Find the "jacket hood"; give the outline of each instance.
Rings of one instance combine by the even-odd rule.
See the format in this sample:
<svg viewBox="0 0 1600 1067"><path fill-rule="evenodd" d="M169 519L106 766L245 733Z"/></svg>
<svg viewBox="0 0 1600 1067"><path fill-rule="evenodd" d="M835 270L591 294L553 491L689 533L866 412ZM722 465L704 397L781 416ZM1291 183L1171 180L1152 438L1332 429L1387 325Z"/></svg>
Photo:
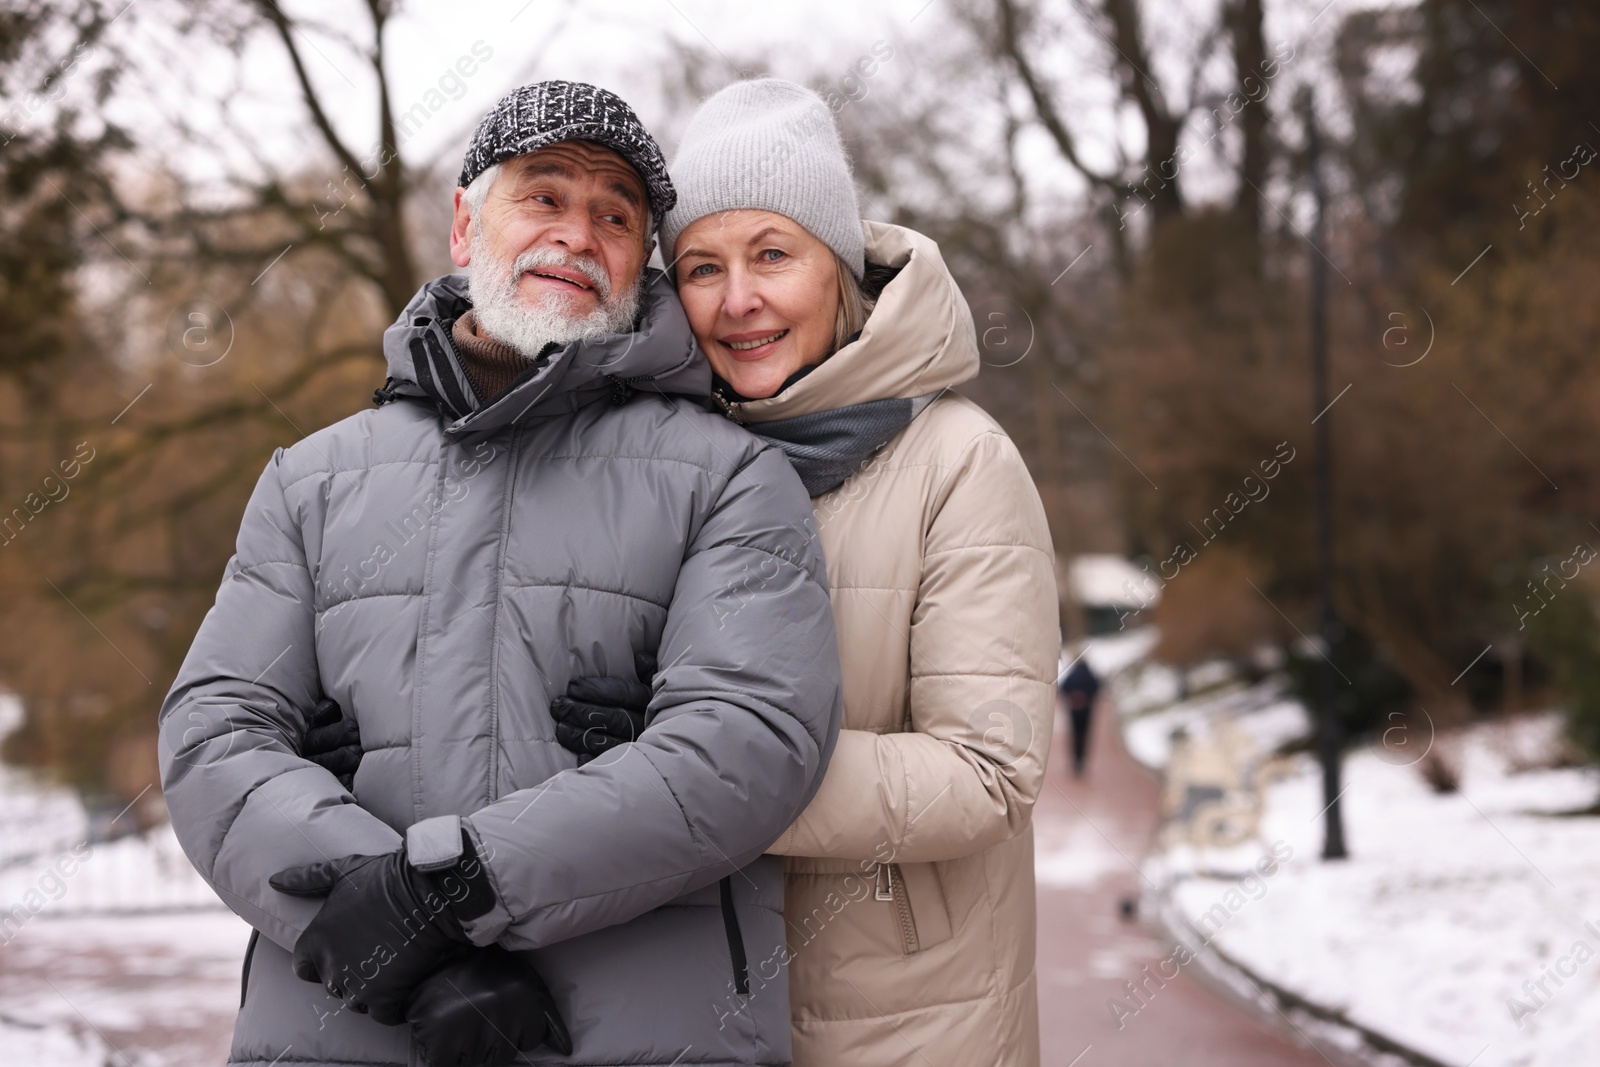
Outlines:
<svg viewBox="0 0 1600 1067"><path fill-rule="evenodd" d="M451 325L471 307L466 275L445 275L425 283L384 335L389 395L425 398L436 403L448 421L445 434L458 439L481 437L527 419L563 414L628 389L706 397L710 390L710 368L693 335L673 288L663 272L649 268L642 288L640 321L636 331L566 344L531 366L492 403L479 407L450 337Z"/></svg>
<svg viewBox="0 0 1600 1067"><path fill-rule="evenodd" d="M881 399L923 397L976 377L980 365L972 313L933 240L908 228L863 220L867 260L874 263L902 269L884 289L858 338L772 398L730 404L744 422L753 424L791 418Z"/></svg>

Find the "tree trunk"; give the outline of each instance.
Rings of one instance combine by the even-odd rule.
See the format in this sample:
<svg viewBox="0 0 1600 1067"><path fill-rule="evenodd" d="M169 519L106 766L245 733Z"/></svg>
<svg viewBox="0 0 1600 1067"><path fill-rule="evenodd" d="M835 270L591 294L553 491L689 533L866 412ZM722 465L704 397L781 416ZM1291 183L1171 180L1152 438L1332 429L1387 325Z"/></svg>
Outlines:
<svg viewBox="0 0 1600 1067"><path fill-rule="evenodd" d="M1260 262L1261 208L1262 189L1267 179L1269 117L1266 108L1266 81L1262 72L1266 61L1263 25L1263 0L1234 0L1225 15L1231 36L1239 92L1246 97L1239 124L1244 145L1238 169L1239 180L1232 209L1252 251L1252 268L1258 267Z"/></svg>

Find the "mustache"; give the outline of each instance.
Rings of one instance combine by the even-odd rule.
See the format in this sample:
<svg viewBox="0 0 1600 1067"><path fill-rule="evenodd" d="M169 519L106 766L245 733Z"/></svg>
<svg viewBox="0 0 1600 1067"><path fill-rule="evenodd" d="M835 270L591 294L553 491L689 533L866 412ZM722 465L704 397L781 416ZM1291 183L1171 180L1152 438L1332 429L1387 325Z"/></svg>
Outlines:
<svg viewBox="0 0 1600 1067"><path fill-rule="evenodd" d="M565 253L553 248L539 248L523 252L512 262L506 281L507 293L514 292L523 275L537 269L558 267L579 272L593 284L602 302L609 302L612 295L612 286L609 276L601 265L591 257Z"/></svg>

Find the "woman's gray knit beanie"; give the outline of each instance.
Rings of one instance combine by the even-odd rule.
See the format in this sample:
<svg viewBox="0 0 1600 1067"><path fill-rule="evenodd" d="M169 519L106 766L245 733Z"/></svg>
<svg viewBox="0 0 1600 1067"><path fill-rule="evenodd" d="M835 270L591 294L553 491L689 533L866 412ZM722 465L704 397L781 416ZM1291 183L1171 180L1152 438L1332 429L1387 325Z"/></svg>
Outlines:
<svg viewBox="0 0 1600 1067"><path fill-rule="evenodd" d="M694 221L717 212L740 209L765 209L791 218L832 249L860 280L864 272L864 241L856 193L845 151L829 108L817 94L795 83L770 78L733 83L708 98L691 119L669 172L679 199L662 223L663 250L670 262L679 236Z"/></svg>

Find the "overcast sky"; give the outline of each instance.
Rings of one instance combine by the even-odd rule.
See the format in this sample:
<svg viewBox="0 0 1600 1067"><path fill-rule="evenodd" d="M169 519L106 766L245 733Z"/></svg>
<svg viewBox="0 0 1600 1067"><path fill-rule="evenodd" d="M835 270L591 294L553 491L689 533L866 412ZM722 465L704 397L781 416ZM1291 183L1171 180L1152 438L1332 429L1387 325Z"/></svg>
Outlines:
<svg viewBox="0 0 1600 1067"><path fill-rule="evenodd" d="M758 5L732 0L411 0L401 6L386 35L386 67L397 112L410 116L402 153L409 163L453 169L476 122L497 98L518 85L553 76L595 82L623 94L660 138L670 161L684 116L667 108L660 79L676 40L710 55L706 82L718 85L736 76L736 64L762 56L762 72L805 79L834 70L841 79L880 41L893 43L897 56L865 87L881 101L900 91L950 96L953 108L987 86L918 82L918 55L934 55L967 39L951 18L948 0L770 0ZM329 157L312 131L283 47L271 34L257 32L237 59L202 35L181 36L174 30L184 0L133 0L112 31L139 63L107 110L178 170L201 179L250 171L253 153L281 171L326 164ZM1135 145L1142 135L1132 109L1115 103L1116 90L1103 71L1110 48L1073 0L1042 6L1059 28L1040 60L1088 157L1109 170L1115 130ZM337 38L343 32L362 43L371 31L363 0L284 0L289 11L312 25L297 36L309 75L330 105L331 121L359 157L376 149L374 81L362 56ZM1341 16L1371 0L1268 0L1267 49L1288 41L1297 55L1274 84L1271 106L1282 115L1294 83L1313 77ZM1185 86L1197 42L1219 0L1148 0L1146 26L1158 79L1168 87ZM1049 199L1070 200L1083 190L1042 132L1034 128L1023 140L1024 166ZM1200 163L1190 168L1186 193L1190 197L1226 196L1231 180L1224 169ZM1224 49L1209 66L1207 82L1224 94L1235 79ZM166 132L180 118L202 132L201 143L185 146ZM230 137L223 108L246 136ZM86 94L85 78L67 89Z"/></svg>
<svg viewBox="0 0 1600 1067"><path fill-rule="evenodd" d="M552 0L411 0L393 20L386 36L386 66L397 111L406 112L421 104L430 115L404 144L403 155L413 164L459 153L476 122L497 98L518 85L548 77L590 81L620 92L651 126L664 120L659 73L676 39L728 58L712 77L733 78L732 60L763 54L773 57L769 73L802 77L835 62L842 75L876 40L909 35L928 14L925 0L876 0L740 3L729 0L608 0L578 4ZM174 34L172 0L136 0L115 30L140 56L141 73L112 104L112 114L139 130L161 129L170 117L181 113L203 129L221 128L215 108L225 101L252 131L251 148L280 163L302 157L307 149L305 112L282 46L269 35L259 34L238 61L218 48L193 45ZM376 144L373 80L362 58L329 35L311 30L297 35L311 79L331 104L333 124L362 155ZM362 2L288 0L288 11L362 39L371 27ZM184 169L203 175L227 146L214 143L205 154L183 160Z"/></svg>

